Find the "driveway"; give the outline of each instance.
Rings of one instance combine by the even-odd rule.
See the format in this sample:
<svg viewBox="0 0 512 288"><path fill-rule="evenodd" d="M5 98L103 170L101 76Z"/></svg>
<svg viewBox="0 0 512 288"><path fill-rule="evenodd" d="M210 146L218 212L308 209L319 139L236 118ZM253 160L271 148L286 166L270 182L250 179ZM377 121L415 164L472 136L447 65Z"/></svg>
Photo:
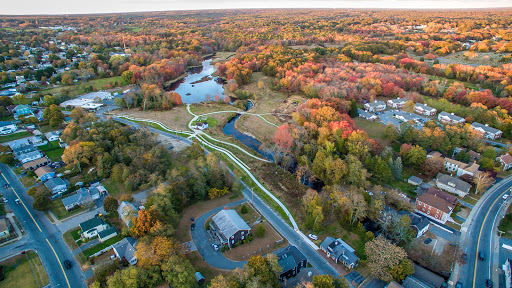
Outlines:
<svg viewBox="0 0 512 288"><path fill-rule="evenodd" d="M100 207L93 210L77 215L76 216L69 219L61 222L56 225L58 229L61 233L63 233L71 229L78 227L80 223L81 223L87 220L94 218L96 214L106 214L105 209L104 211L103 207Z"/></svg>
<svg viewBox="0 0 512 288"><path fill-rule="evenodd" d="M214 209L202 215L195 220L195 229L191 231L192 238L196 246L198 251L209 265L220 269L233 270L237 268L242 268L247 261L242 261L240 262L227 259L219 249L219 251L215 251L211 244L207 231L204 226L207 219L209 218L226 207L233 207L241 204L247 201L247 199L243 199L238 201L230 203Z"/></svg>

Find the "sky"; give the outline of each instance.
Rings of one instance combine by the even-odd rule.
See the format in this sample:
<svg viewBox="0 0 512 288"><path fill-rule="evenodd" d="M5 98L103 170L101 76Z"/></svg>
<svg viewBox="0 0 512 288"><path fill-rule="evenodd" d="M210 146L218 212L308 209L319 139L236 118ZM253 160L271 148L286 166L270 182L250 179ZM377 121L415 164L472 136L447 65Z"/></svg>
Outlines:
<svg viewBox="0 0 512 288"><path fill-rule="evenodd" d="M382 8L405 9L446 9L479 8L512 7L512 0L396 0L293 0L207 0L84 0L25 0L19 1L3 1L0 10L0 15L25 15L58 14L78 14L156 11L187 10L222 9L257 8L362 8L375 9Z"/></svg>

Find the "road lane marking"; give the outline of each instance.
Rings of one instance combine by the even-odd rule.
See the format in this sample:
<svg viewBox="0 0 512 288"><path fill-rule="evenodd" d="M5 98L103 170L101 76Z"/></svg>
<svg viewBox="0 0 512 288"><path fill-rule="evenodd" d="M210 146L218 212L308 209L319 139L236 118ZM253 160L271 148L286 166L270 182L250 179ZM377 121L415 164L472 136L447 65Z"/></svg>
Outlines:
<svg viewBox="0 0 512 288"><path fill-rule="evenodd" d="M42 230L38 224L35 219L30 212L23 201L21 199L12 186L6 178L4 174L2 172L2 176L5 180L11 187L10 187L12 191L13 191L24 207L36 225L40 232L42 232Z"/></svg>
<svg viewBox="0 0 512 288"><path fill-rule="evenodd" d="M496 203L503 195L509 191L508 187L502 194L497 197L491 205L488 211L487 212L485 217L482 223L478 238L476 255L475 258L475 264L473 282L473 286L471 287L475 288L476 274L478 263L479 260L478 259L479 248L481 236L483 229L484 225L489 214L492 209L492 208Z"/></svg>
<svg viewBox="0 0 512 288"><path fill-rule="evenodd" d="M66 280L68 287L70 288L70 285L66 274L63 266L62 265L62 264L55 250L47 238L46 240L51 248L56 257L61 268Z"/></svg>

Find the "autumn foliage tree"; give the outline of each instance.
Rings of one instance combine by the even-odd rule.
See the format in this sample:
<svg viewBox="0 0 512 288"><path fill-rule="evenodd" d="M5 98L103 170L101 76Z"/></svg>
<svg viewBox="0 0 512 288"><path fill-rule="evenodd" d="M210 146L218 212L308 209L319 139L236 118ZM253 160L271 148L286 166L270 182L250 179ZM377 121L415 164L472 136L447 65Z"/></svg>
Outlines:
<svg viewBox="0 0 512 288"><path fill-rule="evenodd" d="M406 259L407 255L404 249L391 243L392 242L381 236L380 236L366 243L365 246L365 252L367 256L367 263L369 271L376 277L386 282L390 282L394 279L391 272L394 267L400 264L402 259Z"/></svg>

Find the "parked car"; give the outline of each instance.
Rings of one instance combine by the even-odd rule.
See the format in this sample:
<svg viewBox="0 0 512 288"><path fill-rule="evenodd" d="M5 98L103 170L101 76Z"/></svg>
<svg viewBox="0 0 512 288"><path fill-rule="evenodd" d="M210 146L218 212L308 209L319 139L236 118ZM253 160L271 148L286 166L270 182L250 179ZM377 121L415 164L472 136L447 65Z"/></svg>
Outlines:
<svg viewBox="0 0 512 288"><path fill-rule="evenodd" d="M467 262L467 254L465 253L463 253L461 257L461 262L462 264L466 264Z"/></svg>
<svg viewBox="0 0 512 288"><path fill-rule="evenodd" d="M478 259L481 261L483 261L485 258L484 252L480 251L479 251L478 255Z"/></svg>
<svg viewBox="0 0 512 288"><path fill-rule="evenodd" d="M4 198L3 199L3 203L7 203L8 201L8 199Z"/></svg>
<svg viewBox="0 0 512 288"><path fill-rule="evenodd" d="M19 199L15 199L15 203L18 204L20 203L20 200Z"/></svg>
<svg viewBox="0 0 512 288"><path fill-rule="evenodd" d="M194 230L195 228L195 223L192 223L191 226L191 230Z"/></svg>
<svg viewBox="0 0 512 288"><path fill-rule="evenodd" d="M9 184L5 184L4 187L5 189L9 188Z"/></svg>
<svg viewBox="0 0 512 288"><path fill-rule="evenodd" d="M219 249L219 248L217 244L213 243L212 242L212 246L217 252Z"/></svg>
<svg viewBox="0 0 512 288"><path fill-rule="evenodd" d="M63 263L66 269L70 269L72 266L72 264L70 260L65 260Z"/></svg>
<svg viewBox="0 0 512 288"><path fill-rule="evenodd" d="M308 237L314 240L318 240L318 236L313 234L308 234Z"/></svg>
<svg viewBox="0 0 512 288"><path fill-rule="evenodd" d="M432 239L431 238L427 238L424 242L426 244L428 244L432 242Z"/></svg>
<svg viewBox="0 0 512 288"><path fill-rule="evenodd" d="M505 194L501 197L505 200L510 196L507 194Z"/></svg>
<svg viewBox="0 0 512 288"><path fill-rule="evenodd" d="M493 283L492 280L488 279L486 281L486 287L488 288L492 288L493 287Z"/></svg>
<svg viewBox="0 0 512 288"><path fill-rule="evenodd" d="M455 287L458 288L462 288L462 283L458 282L457 282Z"/></svg>

